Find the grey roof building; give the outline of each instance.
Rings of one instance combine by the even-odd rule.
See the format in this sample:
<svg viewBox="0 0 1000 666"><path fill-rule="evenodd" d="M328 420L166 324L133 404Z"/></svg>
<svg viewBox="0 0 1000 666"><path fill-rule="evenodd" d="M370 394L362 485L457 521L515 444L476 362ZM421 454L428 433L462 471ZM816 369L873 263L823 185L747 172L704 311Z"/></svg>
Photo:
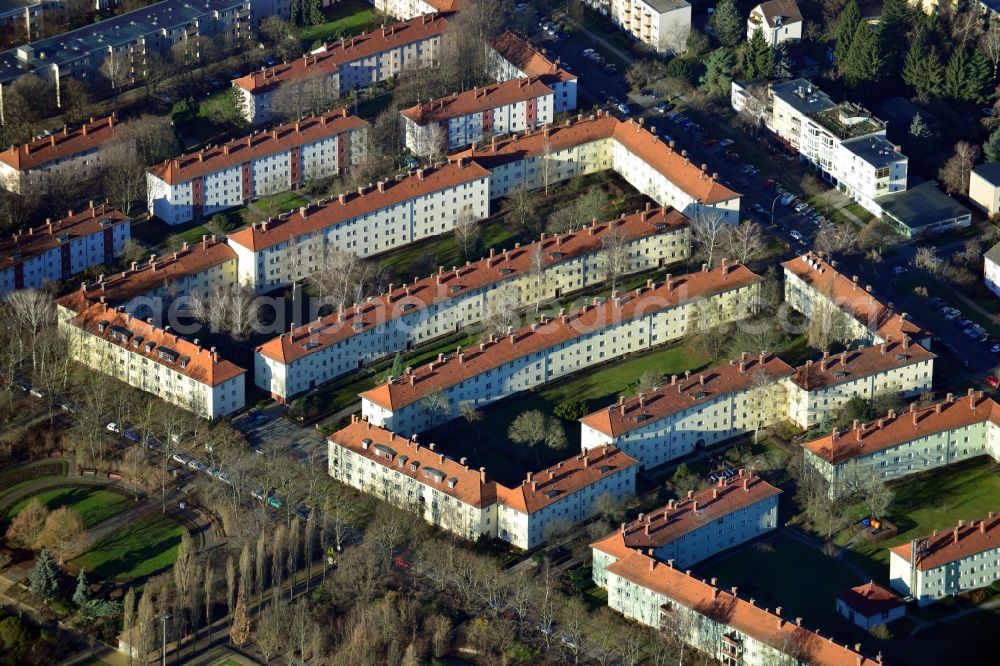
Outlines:
<svg viewBox="0 0 1000 666"><path fill-rule="evenodd" d="M917 185L912 185L906 190L886 195L877 199L877 203L882 207L884 220L907 238L911 238L936 234L951 229L967 227L971 225L971 211L938 188L936 181L927 181Z"/></svg>

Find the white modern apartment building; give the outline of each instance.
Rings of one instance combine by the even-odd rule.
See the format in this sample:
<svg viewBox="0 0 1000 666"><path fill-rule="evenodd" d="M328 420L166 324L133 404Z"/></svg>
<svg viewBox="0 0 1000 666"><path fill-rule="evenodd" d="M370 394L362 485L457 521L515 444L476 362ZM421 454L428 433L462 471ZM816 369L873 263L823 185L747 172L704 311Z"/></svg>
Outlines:
<svg viewBox="0 0 1000 666"><path fill-rule="evenodd" d="M357 193L346 193L251 226L229 235L228 242L238 255L239 282L261 293L307 278L317 270L330 250L341 250L363 257L372 256L432 236L452 231L459 218L483 219L489 215L488 171L464 159L436 168L419 169L414 173L378 182L374 188L359 187Z"/></svg>
<svg viewBox="0 0 1000 666"><path fill-rule="evenodd" d="M685 150L676 151L672 141L668 144L657 137L654 130L645 128L642 120L620 121L606 113L567 121L529 134L491 141L488 145L473 148L452 157L466 157L490 170L490 198L496 200L517 189L536 189L591 173L610 169L615 171L635 188L661 205L672 207L692 219L704 215L718 216L728 223L739 223L740 195L724 185L716 173L708 172L708 164L694 164Z"/></svg>
<svg viewBox="0 0 1000 666"><path fill-rule="evenodd" d="M994 511L984 518L967 522L959 519L957 526L950 530L935 531L930 535L890 549L890 586L899 593L915 599L919 606L925 606L945 597L965 591L989 586L1000 578L1000 519Z"/></svg>
<svg viewBox="0 0 1000 666"><path fill-rule="evenodd" d="M744 469L735 478L720 480L715 486L676 500L671 499L665 507L647 514L641 514L630 523L622 523L619 530L591 544L593 581L600 587L607 587L606 570L608 566L638 551L647 553L662 561L673 561L676 566L686 568L720 552L772 531L777 527L779 489Z"/></svg>
<svg viewBox="0 0 1000 666"><path fill-rule="evenodd" d="M773 48L784 42L796 42L802 40L803 30L803 18L795 0L769 0L755 6L750 12L747 23L747 39L750 40L757 29L761 30L768 45Z"/></svg>
<svg viewBox="0 0 1000 666"><path fill-rule="evenodd" d="M785 288L785 302L811 320L815 317L823 319L830 330L831 337L846 344L856 342L869 345L892 340L901 341L906 337L929 348L931 334L912 322L905 312L896 313L891 303L886 303L878 298L871 286L861 286L856 276L849 278L837 270L835 262L826 261L819 253L810 252L782 264Z"/></svg>
<svg viewBox="0 0 1000 666"><path fill-rule="evenodd" d="M969 389L968 395L957 399L950 394L942 401L919 410L912 402L909 411L901 413L890 411L887 415L869 423L854 422L849 430L835 430L829 435L803 443L805 462L815 468L826 481L831 497L837 497L849 493L856 476L874 474L887 481L893 481L958 462L984 456L1000 461L1000 410L993 400Z"/></svg>
<svg viewBox="0 0 1000 666"><path fill-rule="evenodd" d="M70 353L73 359L89 367L205 418L213 419L231 414L243 408L245 397L245 370L222 358L215 349L206 349L171 332L169 327L160 328L103 303L97 303L78 314L64 307L58 307L58 326L68 335Z"/></svg>
<svg viewBox="0 0 1000 666"><path fill-rule="evenodd" d="M672 640L682 639L690 646L723 664L754 666L769 666L773 664L808 664L812 666L876 666L882 661L866 658L860 651L860 644L851 648L803 627L800 618L784 618L780 607L771 610L758 605L755 600L739 597L737 588L724 590L717 586L717 580L703 581L669 562L663 563L637 550L630 555L607 567L608 606L631 619L660 631Z"/></svg>
<svg viewBox="0 0 1000 666"><path fill-rule="evenodd" d="M442 357L361 394L363 415L372 422L397 431L418 432L457 416L459 405L465 402L477 408L558 378L636 352L644 351L679 338L692 331L697 314L714 306L710 326L742 319L754 309L762 279L741 264L730 264L670 279L660 285L650 285L604 301L596 298L593 305L541 321ZM424 398L430 393L440 393L439 405L446 401L451 409L429 408Z"/></svg>
<svg viewBox="0 0 1000 666"><path fill-rule="evenodd" d="M426 14L443 13L451 12L458 8L459 0L372 0L372 4L376 10L402 21L418 17Z"/></svg>
<svg viewBox="0 0 1000 666"><path fill-rule="evenodd" d="M553 113L572 111L577 108L577 76L566 70L560 63L558 56L554 59L549 56L544 49L536 47L526 40L507 30L492 41L488 50L490 76L497 81L501 82L523 77L538 78L553 90Z"/></svg>
<svg viewBox="0 0 1000 666"><path fill-rule="evenodd" d="M75 180L88 180L98 175L102 160L102 149L122 137L124 127L114 115L89 120L79 127L71 128L64 126L62 130L0 151L0 187L14 193L22 194L32 190L44 190L48 179L56 176L71 177Z"/></svg>
<svg viewBox="0 0 1000 666"><path fill-rule="evenodd" d="M516 78L504 82L477 87L467 91L417 104L400 112L406 147L419 157L440 154L478 142L487 136L501 136L515 132L527 131L552 122L554 114L554 91L538 78Z"/></svg>
<svg viewBox="0 0 1000 666"><path fill-rule="evenodd" d="M107 204L95 205L91 201L90 206L77 213L70 211L62 219L15 233L0 241L0 299L14 290L41 288L49 282L64 280L93 266L112 262L120 255L131 236L130 218Z"/></svg>
<svg viewBox="0 0 1000 666"><path fill-rule="evenodd" d="M882 210L876 199L885 195L906 190L908 160L886 137L886 123L858 105L848 102L834 103L832 99L804 78L769 84L763 117L764 125L798 151L801 159L813 165L822 178L856 201L872 214L881 216ZM732 105L738 112L746 108L748 92L744 86L734 83L732 90Z"/></svg>
<svg viewBox="0 0 1000 666"><path fill-rule="evenodd" d="M368 123L341 108L318 116L305 118L233 140L223 144L169 159L149 169L146 175L148 211L171 226L202 218L232 207L245 205L258 198L301 187L310 181L334 176L359 163L366 148Z"/></svg>
<svg viewBox="0 0 1000 666"><path fill-rule="evenodd" d="M274 117L279 110L272 108L276 91L282 86L306 82L319 84L333 96L340 96L387 80L407 70L422 69L436 65L439 61L442 35L449 22L443 14L423 15L370 32L327 44L290 62L262 69L232 81L239 96L241 112L250 124L266 123Z"/></svg>
<svg viewBox="0 0 1000 666"><path fill-rule="evenodd" d="M608 254L611 242L626 240L624 273L628 274L670 266L687 258L690 253L690 229L688 220L674 210L648 210L549 238L544 233L539 241L527 245L515 244L513 249L490 250L490 256L447 271L441 266L436 274L403 285L391 285L388 292L283 334L259 346L255 352L255 384L280 403L373 361L480 323L496 308L515 309L561 297L605 282L609 277Z"/></svg>
<svg viewBox="0 0 1000 666"><path fill-rule="evenodd" d="M793 368L773 354L747 357L744 353L741 359L680 377L674 375L668 384L627 400L623 397L615 404L581 418L581 446L585 450L598 446L613 445L637 460L643 469L651 469L692 452L787 419L787 388L784 381L794 373Z"/></svg>
<svg viewBox="0 0 1000 666"><path fill-rule="evenodd" d="M610 0L610 19L633 38L651 47L661 54L675 54L684 53L691 28L691 5L685 0Z"/></svg>
<svg viewBox="0 0 1000 666"><path fill-rule="evenodd" d="M788 384L788 419L803 428L808 428L822 423L853 398L872 400L881 395L895 395L903 397L915 397L931 389L933 378L933 361L937 356L905 338L902 342L885 342L872 346L848 350L836 355L825 354L821 360L810 361L796 369Z"/></svg>
<svg viewBox="0 0 1000 666"><path fill-rule="evenodd" d="M984 264L984 283L987 288L996 295L1000 297L1000 244L996 244L983 254Z"/></svg>
<svg viewBox="0 0 1000 666"><path fill-rule="evenodd" d="M1000 163L993 162L975 166L970 173L969 198L972 203L989 216L997 215L1000 211Z"/></svg>
<svg viewBox="0 0 1000 666"><path fill-rule="evenodd" d="M498 538L518 548L530 549L542 544L552 529L574 525L592 517L598 497L608 496L619 502L635 496L635 461L611 447L574 456L538 473L529 473L521 484L510 489L487 478L485 468L471 469L465 457L455 462L433 443L426 446L419 444L415 435L409 439L352 416L352 423L328 438L328 473L338 481L418 515L431 524L470 540Z"/></svg>
<svg viewBox="0 0 1000 666"><path fill-rule="evenodd" d="M206 235L200 243L190 245L185 241L179 250L164 256L152 255L144 262L134 262L124 271L110 275L100 275L95 283L82 282L79 289L58 300L61 305L79 314L96 303L104 302L142 320L151 319L158 326L162 323L163 315L171 309L175 312L184 312L193 298L204 297L237 284L237 255L226 242Z"/></svg>

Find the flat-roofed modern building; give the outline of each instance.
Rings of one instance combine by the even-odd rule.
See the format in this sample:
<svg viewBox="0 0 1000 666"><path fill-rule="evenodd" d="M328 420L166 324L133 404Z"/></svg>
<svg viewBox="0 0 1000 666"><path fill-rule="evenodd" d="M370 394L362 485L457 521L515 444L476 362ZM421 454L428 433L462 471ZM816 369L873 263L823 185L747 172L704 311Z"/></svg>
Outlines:
<svg viewBox="0 0 1000 666"><path fill-rule="evenodd" d="M260 292L266 292L308 277L315 272L330 250L341 250L363 257L375 255L432 236L451 232L460 218L483 219L489 215L488 171L466 160L460 160L439 167L422 169L410 174L379 182L372 188L359 187L356 193L346 193L294 211L230 234L227 240L239 257L239 282Z"/></svg>
<svg viewBox="0 0 1000 666"><path fill-rule="evenodd" d="M391 78L407 70L421 69L436 65L439 61L442 36L448 24L446 16L441 14L423 15L366 33L329 43L290 62L262 69L231 81L239 96L241 110L247 121L253 124L265 123L272 119L278 110L272 107L276 91L282 86L298 82L311 81L322 86L329 96L337 97L354 90L359 90Z"/></svg>
<svg viewBox="0 0 1000 666"><path fill-rule="evenodd" d="M991 162L974 167L970 174L969 195L969 200L988 216L993 216L1000 213L1000 163Z"/></svg>
<svg viewBox="0 0 1000 666"><path fill-rule="evenodd" d="M832 337L845 343L860 342L868 345L892 340L901 341L905 336L929 348L931 334L910 320L906 312L895 312L891 304L884 303L870 286L861 286L856 276L849 278L837 270L836 265L817 253L810 252L782 264L784 274L785 302L808 318L820 317L828 323Z"/></svg>
<svg viewBox="0 0 1000 666"><path fill-rule="evenodd" d="M213 419L231 414L244 407L245 370L222 358L214 348L208 349L171 332L169 327L160 328L103 303L98 303L77 314L66 308L59 309L58 325L68 335L71 358L97 371L119 380L205 418Z"/></svg>
<svg viewBox="0 0 1000 666"><path fill-rule="evenodd" d="M558 113L575 110L577 106L577 76L568 71L560 63L559 58L548 55L545 49L538 47L509 31L506 31L492 41L488 53L490 60L490 76L497 81L504 81L524 77L537 77L553 90L553 112Z"/></svg>
<svg viewBox="0 0 1000 666"><path fill-rule="evenodd" d="M554 120L554 91L539 78L516 78L507 81L483 86L449 96L429 100L400 111L406 147L415 154L421 156L440 154L478 142L487 136L501 136L515 132L529 131Z"/></svg>
<svg viewBox="0 0 1000 666"><path fill-rule="evenodd" d="M651 47L661 54L673 54L684 53L687 49L687 41L691 28L692 12L691 5L685 0L610 0L610 12L611 20L633 38Z"/></svg>
<svg viewBox="0 0 1000 666"><path fill-rule="evenodd" d="M598 498L606 495L618 502L632 498L635 488L635 461L612 447L576 455L545 470L531 474L518 486L509 488L488 479L485 468L471 469L465 457L455 462L432 443L424 447L414 437L408 439L353 416L350 425L329 436L328 473L338 481L418 515L431 524L470 540L498 538L520 549L531 549L541 544L555 527L572 526L592 517Z"/></svg>
<svg viewBox="0 0 1000 666"><path fill-rule="evenodd" d="M0 0L0 44L5 48L34 40L40 38L44 22L44 12L50 3L43 0Z"/></svg>
<svg viewBox="0 0 1000 666"><path fill-rule="evenodd" d="M849 493L858 476L874 475L887 481L893 481L955 463L983 456L1000 459L1000 411L993 400L971 390L965 397L955 398L950 394L942 401L920 409L912 402L909 411L898 413L891 411L885 416L868 423L855 422L846 430L834 429L831 434L803 443L805 462L817 470L827 483L829 494L836 497Z"/></svg>
<svg viewBox="0 0 1000 666"><path fill-rule="evenodd" d="M530 134L492 141L487 145L459 153L451 158L466 157L490 170L490 198L499 199L518 189L537 189L584 175L610 169L615 171L638 190L663 206L673 207L691 219L703 215L718 216L726 222L736 224L739 220L740 195L724 185L715 173L709 172L707 164L696 165L684 150L677 151L671 143L664 142L651 130L646 129L642 120L620 121L607 113L566 121Z"/></svg>
<svg viewBox="0 0 1000 666"><path fill-rule="evenodd" d="M257 198L300 187L311 181L335 176L360 162L365 149L369 124L360 118L348 114L346 109L336 109L318 116L309 117L235 139L223 144L169 159L149 169L146 175L148 210L171 226L208 216L231 207L246 205Z"/></svg>
<svg viewBox="0 0 1000 666"><path fill-rule="evenodd" d="M740 359L681 377L672 376L670 383L627 400L623 397L615 404L581 418L581 446L585 449L610 444L624 451L637 460L644 469L650 469L703 448L784 420L788 414L786 381L794 372L792 367L773 354L750 356L744 354Z"/></svg>
<svg viewBox="0 0 1000 666"><path fill-rule="evenodd" d="M0 241L0 299L14 290L41 288L49 282L64 280L93 266L112 263L120 255L131 236L130 218L107 204L94 205L92 201L89 206L78 212L69 211L66 217L43 225L22 230Z"/></svg>
<svg viewBox="0 0 1000 666"><path fill-rule="evenodd" d="M777 527L779 489L746 470L740 470L739 475L731 479L721 479L715 486L676 500L670 500L666 506L647 514L640 514L636 520L622 524L619 530L591 544L592 554L592 574L594 582L601 587L607 586L606 567L638 550L650 554L660 561L673 561L676 566L686 568L718 553L772 531Z"/></svg>
<svg viewBox="0 0 1000 666"><path fill-rule="evenodd" d="M255 349L255 384L281 403L363 365L482 322L492 310L523 307L561 297L604 283L609 278L607 256L610 239L625 239L626 263L621 272L628 274L670 266L687 258L690 253L690 229L688 220L674 210L649 209L605 223L595 223L583 229L549 237L544 234L539 241L505 250L491 251L488 257L445 272L442 266L436 274L403 285L391 285L388 292L287 332Z"/></svg>
<svg viewBox="0 0 1000 666"><path fill-rule="evenodd" d="M991 511L984 519L968 521L960 520L952 530L935 531L930 535L890 549L890 586L901 594L916 600L919 606L925 606L946 597L965 591L989 586L1000 578L1000 516Z"/></svg>
<svg viewBox="0 0 1000 666"><path fill-rule="evenodd" d="M44 189L47 179L60 174L78 180L88 180L98 175L102 160L102 149L123 137L125 126L118 121L115 115L92 119L80 126L71 128L66 126L60 131L36 138L23 144L14 145L0 152L0 186L11 192L22 194L34 189Z"/></svg>
<svg viewBox="0 0 1000 666"><path fill-rule="evenodd" d="M372 422L398 431L419 432L457 416L459 405L466 403L477 408L558 378L606 362L668 343L690 333L699 312L712 312L706 325L718 325L744 318L755 307L762 279L741 264L725 264L714 269L670 278L661 285L649 285L607 300L595 299L594 305L542 320L501 337L494 337L407 372L361 394L363 415ZM440 396L432 408L424 399L431 393ZM446 402L451 411L441 409Z"/></svg>
<svg viewBox="0 0 1000 666"><path fill-rule="evenodd" d="M759 605L753 600L737 596L737 589L723 590L715 581L701 580L669 562L663 563L639 551L634 552L607 567L608 606L635 621L658 630L673 640L679 639L721 663L751 666L769 666L773 664L808 664L812 666L876 666L881 662L864 657L859 644L851 648L803 627L800 618L791 619L782 616L780 606L772 611Z"/></svg>

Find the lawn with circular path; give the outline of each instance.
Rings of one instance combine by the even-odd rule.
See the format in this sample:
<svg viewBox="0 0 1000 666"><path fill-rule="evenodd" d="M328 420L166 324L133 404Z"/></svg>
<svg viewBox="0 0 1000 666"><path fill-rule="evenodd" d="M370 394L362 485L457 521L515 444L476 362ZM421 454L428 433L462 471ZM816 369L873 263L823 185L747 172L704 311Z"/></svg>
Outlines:
<svg viewBox="0 0 1000 666"><path fill-rule="evenodd" d="M99 577L123 580L152 575L169 567L176 559L178 546L186 527L168 517L153 515L135 522L115 532L75 559L72 563Z"/></svg>
<svg viewBox="0 0 1000 666"><path fill-rule="evenodd" d="M37 499L50 510L67 507L79 514L88 529L134 505L133 501L119 493L104 489L98 486L65 486L42 491L20 500L7 511L6 520L11 519L33 499Z"/></svg>

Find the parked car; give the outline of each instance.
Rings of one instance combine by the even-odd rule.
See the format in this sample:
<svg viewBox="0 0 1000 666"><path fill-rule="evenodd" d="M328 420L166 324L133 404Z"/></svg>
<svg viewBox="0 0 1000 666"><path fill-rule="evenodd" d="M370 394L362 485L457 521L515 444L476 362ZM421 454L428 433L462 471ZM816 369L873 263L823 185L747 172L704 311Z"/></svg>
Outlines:
<svg viewBox="0 0 1000 666"><path fill-rule="evenodd" d="M29 392L30 395L38 399L42 399L45 397L45 393L41 389L33 388Z"/></svg>
<svg viewBox="0 0 1000 666"><path fill-rule="evenodd" d="M139 432L133 428L126 428L122 433L124 438L131 442L136 443L140 442L142 438Z"/></svg>
<svg viewBox="0 0 1000 666"><path fill-rule="evenodd" d="M191 458L185 454L180 452L172 454L171 459L174 461L186 466L190 462Z"/></svg>
<svg viewBox="0 0 1000 666"><path fill-rule="evenodd" d="M894 275L900 275L904 274L908 272L908 269L902 266L897 266L892 269L894 270L893 271Z"/></svg>
<svg viewBox="0 0 1000 666"><path fill-rule="evenodd" d="M994 389L998 388L1000 385L1000 381L996 376L991 374L986 377L986 381L989 386Z"/></svg>
<svg viewBox="0 0 1000 666"><path fill-rule="evenodd" d="M725 138L719 142L719 145L724 148L727 148L734 143L734 140L727 138Z"/></svg>
<svg viewBox="0 0 1000 666"><path fill-rule="evenodd" d="M118 423L111 422L106 425L106 429L111 432L116 433L121 433L121 428Z"/></svg>

